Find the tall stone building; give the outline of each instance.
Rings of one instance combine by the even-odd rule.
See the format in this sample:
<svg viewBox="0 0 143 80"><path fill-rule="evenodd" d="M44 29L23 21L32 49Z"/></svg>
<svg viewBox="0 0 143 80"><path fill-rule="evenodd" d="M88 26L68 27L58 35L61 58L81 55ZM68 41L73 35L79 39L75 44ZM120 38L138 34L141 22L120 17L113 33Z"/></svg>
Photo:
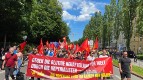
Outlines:
<svg viewBox="0 0 143 80"><path fill-rule="evenodd" d="M134 33L131 39L130 45L130 49L136 53L141 53L142 52L143 44L143 40L142 36L136 35Z"/></svg>

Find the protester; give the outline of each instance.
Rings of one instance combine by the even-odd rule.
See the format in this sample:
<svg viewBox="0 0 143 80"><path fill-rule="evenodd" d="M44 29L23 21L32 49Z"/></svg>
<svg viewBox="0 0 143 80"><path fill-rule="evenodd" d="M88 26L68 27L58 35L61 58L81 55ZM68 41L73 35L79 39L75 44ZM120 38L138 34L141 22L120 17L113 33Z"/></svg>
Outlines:
<svg viewBox="0 0 143 80"><path fill-rule="evenodd" d="M35 48L33 48L33 52L32 55L39 55L38 52L39 51ZM34 76L33 78L32 76L30 80L34 80ZM40 80L40 78L37 78L37 80Z"/></svg>
<svg viewBox="0 0 143 80"><path fill-rule="evenodd" d="M12 53L16 54L17 52L17 47L15 46L13 46L14 52Z"/></svg>
<svg viewBox="0 0 143 80"><path fill-rule="evenodd" d="M17 49L17 53L16 54L18 58L18 70L17 68L14 72L14 76L16 77L16 75L17 75L22 64L23 58L23 56L22 51L21 53L19 46Z"/></svg>
<svg viewBox="0 0 143 80"><path fill-rule="evenodd" d="M117 55L116 54L117 50L115 49L113 55L113 57L116 61L117 59Z"/></svg>
<svg viewBox="0 0 143 80"><path fill-rule="evenodd" d="M99 58L103 58L108 57L108 55L105 49L104 48L103 52L99 57Z"/></svg>
<svg viewBox="0 0 143 80"><path fill-rule="evenodd" d="M17 55L14 55L14 49L12 46L9 50L9 52L7 52L6 56L5 54L5 59L2 65L3 70L4 68L4 64L5 66L5 79L8 80L9 80L9 74L11 76L12 80L14 80L15 79L13 73L16 65L16 68L18 68L17 61Z"/></svg>
<svg viewBox="0 0 143 80"><path fill-rule="evenodd" d="M81 54L83 53L79 52L78 52L76 57L74 58L77 60L83 60L84 59L82 55Z"/></svg>
<svg viewBox="0 0 143 80"><path fill-rule="evenodd" d="M137 62L137 57L135 53L133 55L134 58L134 62Z"/></svg>
<svg viewBox="0 0 143 80"><path fill-rule="evenodd" d="M75 57L76 56L72 53L71 53L68 58L69 59L74 59Z"/></svg>
<svg viewBox="0 0 143 80"><path fill-rule="evenodd" d="M64 49L63 51L60 51L57 55L58 58L64 58L65 56L64 51L65 53Z"/></svg>
<svg viewBox="0 0 143 80"><path fill-rule="evenodd" d="M52 49L48 50L48 52L47 56L52 57L54 56L54 51L55 50Z"/></svg>
<svg viewBox="0 0 143 80"><path fill-rule="evenodd" d="M123 52L123 58L122 56L119 60L119 69L121 76L121 80L125 80L123 79L127 78L127 80L131 80L131 76L132 68L131 60L126 56L128 56L127 52Z"/></svg>
<svg viewBox="0 0 143 80"><path fill-rule="evenodd" d="M93 57L94 53L92 51L88 57L87 56L87 61L94 61L95 59L94 55Z"/></svg>
<svg viewBox="0 0 143 80"><path fill-rule="evenodd" d="M65 51L63 52L65 56L64 57L64 58L68 58L69 56L69 55L68 51Z"/></svg>
<svg viewBox="0 0 143 80"><path fill-rule="evenodd" d="M48 56L49 49L47 48L45 48L44 51L45 54L44 55Z"/></svg>

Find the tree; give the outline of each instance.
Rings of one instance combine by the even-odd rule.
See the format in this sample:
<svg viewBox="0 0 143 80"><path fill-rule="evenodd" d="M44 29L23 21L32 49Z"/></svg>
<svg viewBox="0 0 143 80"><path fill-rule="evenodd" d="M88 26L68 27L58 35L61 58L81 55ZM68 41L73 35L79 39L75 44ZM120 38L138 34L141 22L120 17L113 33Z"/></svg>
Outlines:
<svg viewBox="0 0 143 80"><path fill-rule="evenodd" d="M143 35L143 8L142 4L143 6L143 1L141 0L136 0L138 1L137 4L138 5L136 9L137 17L136 15L137 23L137 29L139 34L142 35Z"/></svg>
<svg viewBox="0 0 143 80"><path fill-rule="evenodd" d="M0 12L0 23L1 27L0 32L1 32L0 37L1 35L1 42L5 37L5 42L7 37L7 41L12 41L10 42L18 41L22 39L23 38L18 36L20 35L23 28L23 26L21 24L21 16L23 13L23 11L22 11L24 7L23 4L23 0L1 0L0 3L0 9L1 7Z"/></svg>
<svg viewBox="0 0 143 80"><path fill-rule="evenodd" d="M28 34L28 41L33 42L38 42L39 39L42 38L44 39L42 40L57 41L63 37L68 35L70 30L66 23L62 21L62 8L60 3L56 0L33 0L32 3L31 8L32 8L30 13L27 14L23 16L23 20L24 20L26 24L25 25L26 34ZM28 12L27 10L26 12Z"/></svg>
<svg viewBox="0 0 143 80"><path fill-rule="evenodd" d="M102 18L103 18L101 14L101 12L95 12L94 16L92 16L90 22L89 20L89 24L87 24L84 30L83 34L84 38L88 38L94 40L96 39L94 38L98 37L96 36L101 37L101 32L102 28L101 30L102 26Z"/></svg>
<svg viewBox="0 0 143 80"><path fill-rule="evenodd" d="M133 20L136 16L136 15L135 11L137 6L136 7L137 2L133 0L123 0L123 10L122 8L123 12L123 23L122 30L124 34L126 41L126 46L129 51L130 49L130 40L132 36L133 26L132 22Z"/></svg>
<svg viewBox="0 0 143 80"><path fill-rule="evenodd" d="M123 27L123 15L121 14L123 14L121 10L122 8L122 0L118 0L116 8L115 21L114 27L114 31L113 34L114 32L114 37L116 40L116 48L117 46L117 41L119 37L121 30L122 25Z"/></svg>

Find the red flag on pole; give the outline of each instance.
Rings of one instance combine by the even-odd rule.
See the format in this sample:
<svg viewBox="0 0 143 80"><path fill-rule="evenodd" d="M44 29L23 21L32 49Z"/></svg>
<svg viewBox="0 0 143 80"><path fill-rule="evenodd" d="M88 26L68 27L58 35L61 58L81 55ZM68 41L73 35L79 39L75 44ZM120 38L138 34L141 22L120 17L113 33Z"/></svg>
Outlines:
<svg viewBox="0 0 143 80"><path fill-rule="evenodd" d="M54 57L58 56L57 55L57 51L55 47L54 48Z"/></svg>
<svg viewBox="0 0 143 80"><path fill-rule="evenodd" d="M38 47L38 53L44 55L43 50L44 49L42 39L41 37L40 45Z"/></svg>
<svg viewBox="0 0 143 80"><path fill-rule="evenodd" d="M21 53L24 49L26 45L26 41L22 42L19 46L20 46L20 48Z"/></svg>
<svg viewBox="0 0 143 80"><path fill-rule="evenodd" d="M66 42L66 37L63 37L63 41L66 45L67 40Z"/></svg>
<svg viewBox="0 0 143 80"><path fill-rule="evenodd" d="M55 48L55 46L53 42L52 42L49 47L53 49Z"/></svg>
<svg viewBox="0 0 143 80"><path fill-rule="evenodd" d="M93 49L98 49L98 38L96 36L96 40L95 40Z"/></svg>
<svg viewBox="0 0 143 80"><path fill-rule="evenodd" d="M65 44L64 47L67 51L68 49L68 44Z"/></svg>
<svg viewBox="0 0 143 80"><path fill-rule="evenodd" d="M46 45L46 47L49 48L49 42L47 40Z"/></svg>
<svg viewBox="0 0 143 80"><path fill-rule="evenodd" d="M82 51L86 51L85 57L86 59L89 54L90 50L90 46L88 44L88 39L86 39L81 45L81 49Z"/></svg>
<svg viewBox="0 0 143 80"><path fill-rule="evenodd" d="M76 53L80 51L80 48L78 44L76 44L76 49L74 53Z"/></svg>
<svg viewBox="0 0 143 80"><path fill-rule="evenodd" d="M73 43L69 45L69 48L72 50L74 48L74 44Z"/></svg>
<svg viewBox="0 0 143 80"><path fill-rule="evenodd" d="M88 39L87 39L81 44L80 48L81 46L81 50L87 50L85 51L90 52L90 46L88 44Z"/></svg>

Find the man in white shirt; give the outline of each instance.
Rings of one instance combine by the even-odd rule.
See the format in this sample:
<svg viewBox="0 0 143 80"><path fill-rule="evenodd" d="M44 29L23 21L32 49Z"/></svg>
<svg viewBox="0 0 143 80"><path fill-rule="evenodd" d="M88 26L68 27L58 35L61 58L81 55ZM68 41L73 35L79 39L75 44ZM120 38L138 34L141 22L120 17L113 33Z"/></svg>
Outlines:
<svg viewBox="0 0 143 80"><path fill-rule="evenodd" d="M92 51L88 57L87 56L87 61L94 61L95 57L93 56L94 54Z"/></svg>
<svg viewBox="0 0 143 80"><path fill-rule="evenodd" d="M108 54L107 56L106 51L103 51L103 54L100 55L99 58L103 58L108 57Z"/></svg>

